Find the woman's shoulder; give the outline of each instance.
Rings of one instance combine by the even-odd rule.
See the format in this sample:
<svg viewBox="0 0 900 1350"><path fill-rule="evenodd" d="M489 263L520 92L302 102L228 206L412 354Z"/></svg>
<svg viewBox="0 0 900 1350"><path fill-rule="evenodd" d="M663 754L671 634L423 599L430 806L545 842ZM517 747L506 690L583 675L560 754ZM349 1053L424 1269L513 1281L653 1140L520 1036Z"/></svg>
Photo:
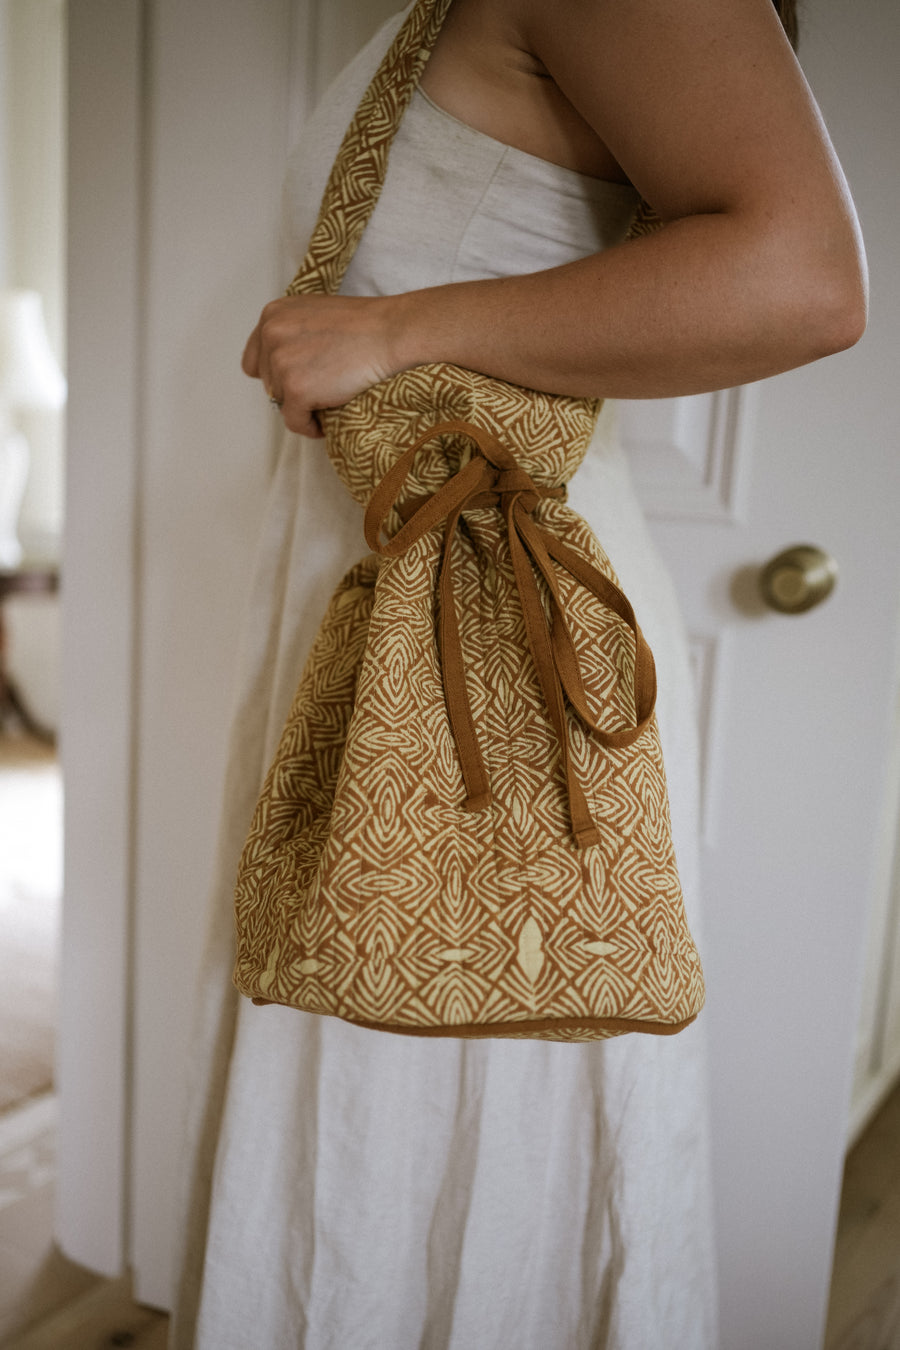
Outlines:
<svg viewBox="0 0 900 1350"><path fill-rule="evenodd" d="M503 143L589 176L626 183L628 178L599 134L562 90L540 55L542 22L536 27L529 0L453 0L421 80L422 88L437 105L465 123Z"/></svg>

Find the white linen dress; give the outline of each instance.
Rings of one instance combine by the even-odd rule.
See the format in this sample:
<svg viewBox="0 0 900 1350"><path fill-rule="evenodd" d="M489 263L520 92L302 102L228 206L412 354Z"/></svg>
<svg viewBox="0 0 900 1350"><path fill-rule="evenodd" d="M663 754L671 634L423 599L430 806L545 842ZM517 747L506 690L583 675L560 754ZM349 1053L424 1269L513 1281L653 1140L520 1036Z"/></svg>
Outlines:
<svg viewBox="0 0 900 1350"><path fill-rule="evenodd" d="M231 990L232 892L236 864L255 801L319 620L341 575L365 553L361 511L333 473L321 442L286 436L274 478L246 630L192 1083L178 1303L172 1345L183 1350L589 1350L716 1350L717 1338L702 1019L675 1038L635 1035L589 1044L408 1039L274 1006L254 1007ZM346 294L384 294L440 283L540 270L607 247L623 237L636 200L632 189L586 177L501 144L454 119L417 91L393 144L384 190L343 283ZM590 521L614 565L656 657L660 688L658 716L669 781L674 834L691 927L697 938L697 759L690 671L675 596L648 536L607 406L587 459L570 488L570 504ZM292 160L286 191L287 230L299 264L312 229L328 170L356 104L400 23L400 15L383 28L330 89Z"/></svg>

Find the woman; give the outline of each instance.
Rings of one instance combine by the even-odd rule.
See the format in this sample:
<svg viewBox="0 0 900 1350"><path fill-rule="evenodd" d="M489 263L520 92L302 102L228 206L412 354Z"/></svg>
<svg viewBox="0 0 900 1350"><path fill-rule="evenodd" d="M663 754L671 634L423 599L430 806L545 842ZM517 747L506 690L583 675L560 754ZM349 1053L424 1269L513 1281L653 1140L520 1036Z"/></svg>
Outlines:
<svg viewBox="0 0 900 1350"><path fill-rule="evenodd" d="M291 430L315 436L314 408L340 405L364 387L409 366L442 359L553 393L635 398L668 397L727 387L768 376L853 345L864 327L865 287L861 243L849 194L809 93L769 5L761 3L587 4L572 0L548 8L541 0L457 0L448 15L420 85L439 107L495 139L595 178L634 184L669 228L642 243L520 278L419 291L372 301L299 299L277 301L267 307L245 351L244 370L263 379Z"/></svg>
<svg viewBox="0 0 900 1350"><path fill-rule="evenodd" d="M177 1345L355 1350L359 1347L557 1350L713 1349L717 1342L704 1102L702 1021L671 1042L643 1036L590 1045L408 1041L280 1008L224 1007L216 1003L229 969L230 882L253 801L320 615L340 574L363 552L360 513L333 478L320 446L288 441L275 480L257 584L231 771L192 1145L191 1219ZM315 413L406 367L440 359L558 394L645 397L696 393L770 375L853 343L865 323L864 265L852 207L817 113L768 0L630 0L628 5L570 0L454 0L392 149L384 190L337 297L298 297L268 304L248 343L243 364L279 404L288 430L317 438ZM609 551L657 657L662 695L659 710L679 864L696 933L695 755L686 651L670 589L653 553L607 420L569 495ZM302 257L326 174L343 130L400 21L388 24L337 82L309 127L288 183L289 230ZM660 232L622 244L639 192L662 217Z"/></svg>

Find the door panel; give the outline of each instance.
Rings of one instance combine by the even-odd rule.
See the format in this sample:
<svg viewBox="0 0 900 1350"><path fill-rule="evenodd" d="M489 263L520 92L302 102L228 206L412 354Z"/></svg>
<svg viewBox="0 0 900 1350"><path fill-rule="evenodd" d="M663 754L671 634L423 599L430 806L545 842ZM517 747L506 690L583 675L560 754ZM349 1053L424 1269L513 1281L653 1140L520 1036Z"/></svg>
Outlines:
<svg viewBox="0 0 900 1350"><path fill-rule="evenodd" d="M900 574L900 474L890 353L900 350L900 296L892 223L900 203L892 140L900 109L893 59L900 46L900 12L886 3L853 10L833 0L803 9L802 61L826 116L860 211L870 262L873 302L868 333L854 350L742 391L729 418L682 399L662 408L629 405L624 421L636 473L657 541L675 575L704 686L704 884L715 1153L724 1350L757 1350L761 1346L812 1347L821 1344L834 1228L848 1126L866 919L878 882L879 836L898 674L896 617ZM816 543L835 556L841 571L836 592L817 609L791 618L765 609L756 590L759 568L786 545Z"/></svg>

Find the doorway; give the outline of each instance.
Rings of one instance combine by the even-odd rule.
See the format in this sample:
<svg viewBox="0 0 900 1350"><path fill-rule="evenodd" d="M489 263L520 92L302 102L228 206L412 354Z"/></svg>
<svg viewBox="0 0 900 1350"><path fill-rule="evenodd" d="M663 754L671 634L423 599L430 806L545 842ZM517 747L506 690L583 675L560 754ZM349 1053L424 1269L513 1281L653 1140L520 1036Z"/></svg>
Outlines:
<svg viewBox="0 0 900 1350"><path fill-rule="evenodd" d="M0 9L0 554L0 1249L3 1259L0 1335L16 1324L21 1282L31 1281L50 1249L55 1142L55 1054L63 863L62 774L55 744L60 704L60 610L58 593L64 499L65 235L65 8L63 0L8 0Z"/></svg>

